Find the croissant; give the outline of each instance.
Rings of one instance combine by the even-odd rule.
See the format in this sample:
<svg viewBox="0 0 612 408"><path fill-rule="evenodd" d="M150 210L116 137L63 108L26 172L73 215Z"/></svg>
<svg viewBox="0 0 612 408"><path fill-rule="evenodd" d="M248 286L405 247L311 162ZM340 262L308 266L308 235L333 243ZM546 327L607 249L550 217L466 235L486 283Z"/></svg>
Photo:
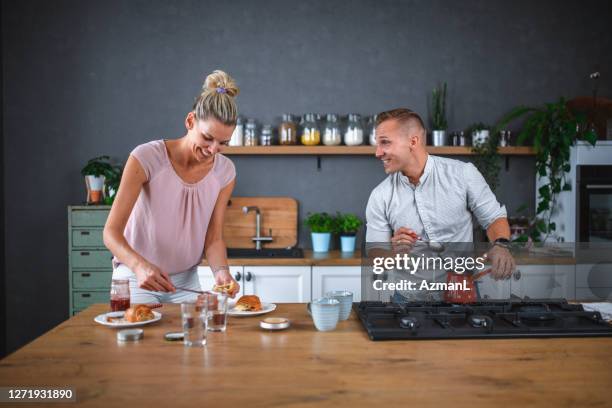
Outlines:
<svg viewBox="0 0 612 408"><path fill-rule="evenodd" d="M213 287L213 291L223 293L231 293L235 291L236 287L236 282L232 281L229 283L221 285L216 285L216 283Z"/></svg>
<svg viewBox="0 0 612 408"><path fill-rule="evenodd" d="M129 308L125 312L124 319L129 322L140 322L150 320L154 318L154 314L151 310L151 308L145 305L135 305Z"/></svg>
<svg viewBox="0 0 612 408"><path fill-rule="evenodd" d="M235 309L241 311L258 311L262 310L261 300L255 295L245 295L240 297L235 305Z"/></svg>

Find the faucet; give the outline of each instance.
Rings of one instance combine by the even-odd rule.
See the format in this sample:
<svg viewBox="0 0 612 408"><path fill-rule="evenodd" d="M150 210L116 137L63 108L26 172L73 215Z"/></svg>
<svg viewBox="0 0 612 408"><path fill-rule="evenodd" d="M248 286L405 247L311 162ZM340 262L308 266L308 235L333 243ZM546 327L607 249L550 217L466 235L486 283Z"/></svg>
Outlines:
<svg viewBox="0 0 612 408"><path fill-rule="evenodd" d="M256 245L256 250L262 250L262 242L269 242L273 241L273 237L271 235L271 229L268 236L261 236L260 230L261 226L261 212L257 206L243 206L242 209L243 213L246 214L251 211L255 211L256 215L256 236L252 237L252 241L255 241Z"/></svg>

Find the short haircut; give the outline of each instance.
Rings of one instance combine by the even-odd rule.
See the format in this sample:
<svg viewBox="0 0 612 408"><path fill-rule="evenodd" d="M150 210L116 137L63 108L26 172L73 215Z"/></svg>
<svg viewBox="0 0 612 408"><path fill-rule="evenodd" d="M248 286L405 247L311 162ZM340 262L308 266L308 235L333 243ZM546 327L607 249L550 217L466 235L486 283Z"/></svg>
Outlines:
<svg viewBox="0 0 612 408"><path fill-rule="evenodd" d="M397 108L391 110L385 111L378 114L376 120L376 126L378 126L385 121L393 119L397 120L400 125L406 125L407 128L415 126L421 129L423 133L423 137L425 137L427 133L427 130L421 117L415 112L409 109L405 108Z"/></svg>

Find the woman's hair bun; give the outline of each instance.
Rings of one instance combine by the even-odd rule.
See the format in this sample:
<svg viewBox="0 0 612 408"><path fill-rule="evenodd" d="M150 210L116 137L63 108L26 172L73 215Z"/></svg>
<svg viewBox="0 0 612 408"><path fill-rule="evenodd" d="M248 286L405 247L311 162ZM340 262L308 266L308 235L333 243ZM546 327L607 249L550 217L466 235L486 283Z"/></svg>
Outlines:
<svg viewBox="0 0 612 408"><path fill-rule="evenodd" d="M234 97L239 94L239 89L236 84L234 80L230 75L223 71L219 70L216 70L207 76L203 86L203 92L209 91L217 93L224 93L230 96Z"/></svg>

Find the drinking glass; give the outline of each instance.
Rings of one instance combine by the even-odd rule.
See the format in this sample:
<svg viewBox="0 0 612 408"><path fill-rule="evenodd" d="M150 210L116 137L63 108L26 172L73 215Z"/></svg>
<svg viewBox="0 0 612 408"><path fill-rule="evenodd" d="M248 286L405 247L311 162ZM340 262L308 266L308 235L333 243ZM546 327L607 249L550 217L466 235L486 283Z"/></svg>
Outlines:
<svg viewBox="0 0 612 408"><path fill-rule="evenodd" d="M211 292L206 292L208 311L208 331L217 331L222 332L226 330L227 322L228 301L228 297L225 293Z"/></svg>
<svg viewBox="0 0 612 408"><path fill-rule="evenodd" d="M184 345L188 347L202 347L206 345L207 321L207 302L200 302L193 301L189 302L181 303L181 312L184 340Z"/></svg>

